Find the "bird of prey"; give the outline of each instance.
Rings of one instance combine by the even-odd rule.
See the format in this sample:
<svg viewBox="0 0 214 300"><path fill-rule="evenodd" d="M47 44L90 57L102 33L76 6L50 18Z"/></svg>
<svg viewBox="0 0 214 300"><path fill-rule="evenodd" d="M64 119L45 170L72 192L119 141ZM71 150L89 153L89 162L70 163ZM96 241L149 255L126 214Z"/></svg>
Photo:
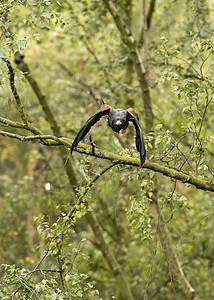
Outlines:
<svg viewBox="0 0 214 300"><path fill-rule="evenodd" d="M90 117L80 130L75 139L71 147L71 156L73 151L77 146L79 142L83 139L90 130L93 125L99 121L102 116L107 115L108 117L108 124L115 132L119 133L120 130L125 131L128 127L130 121L134 124L136 132L136 146L137 150L140 154L140 168L144 165L146 157L146 153L142 130L140 125L138 116L136 112L133 108L129 108L124 110L122 109L114 109L107 104L103 104L99 110L94 114Z"/></svg>

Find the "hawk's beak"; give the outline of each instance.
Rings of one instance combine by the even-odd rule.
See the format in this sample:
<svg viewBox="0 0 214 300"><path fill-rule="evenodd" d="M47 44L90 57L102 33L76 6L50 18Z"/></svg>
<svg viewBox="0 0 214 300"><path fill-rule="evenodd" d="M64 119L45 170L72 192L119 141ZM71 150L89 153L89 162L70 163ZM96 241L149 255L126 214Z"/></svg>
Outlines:
<svg viewBox="0 0 214 300"><path fill-rule="evenodd" d="M122 122L118 120L114 123L117 125L121 125L122 123Z"/></svg>

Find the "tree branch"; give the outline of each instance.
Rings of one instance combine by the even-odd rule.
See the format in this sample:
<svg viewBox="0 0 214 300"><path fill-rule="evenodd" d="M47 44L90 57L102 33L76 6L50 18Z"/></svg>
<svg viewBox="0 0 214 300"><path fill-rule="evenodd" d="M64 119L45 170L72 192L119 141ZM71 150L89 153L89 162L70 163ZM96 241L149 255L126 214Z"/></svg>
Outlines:
<svg viewBox="0 0 214 300"><path fill-rule="evenodd" d="M28 119L26 114L24 110L24 107L20 99L18 92L16 88L14 79L15 77L14 71L12 66L9 60L8 59L4 59L2 60L6 63L9 73L9 78L11 90L16 101L17 106L21 117L25 124L28 126Z"/></svg>
<svg viewBox="0 0 214 300"><path fill-rule="evenodd" d="M0 117L0 123L1 123L8 127L10 126L16 128L25 129L35 134L36 135L42 135L42 132L40 130L33 126L28 123L28 125L24 124L25 123L15 122L11 120L6 118ZM46 141L43 142L46 143Z"/></svg>
<svg viewBox="0 0 214 300"><path fill-rule="evenodd" d="M172 246L172 242L169 233L163 216L157 201L156 197L152 197L152 203L151 207L152 215L157 226L157 228L166 258L169 264L169 268L170 268L174 276L178 282L184 294L186 295L187 299L199 300L197 299L199 299L195 291L195 290L190 284L186 278L180 263L178 259L177 255Z"/></svg>
<svg viewBox="0 0 214 300"><path fill-rule="evenodd" d="M162 174L168 177L170 177L194 186L198 189L214 192L214 182L212 181L200 179L176 169L172 168L156 163L150 161L146 161L144 168L146 168ZM95 148L93 153L88 151L90 146L85 144L81 142L76 150L77 152L96 157L109 160L113 162L113 163L124 164L138 167L140 160L136 158L126 156L122 156ZM55 142L49 142L47 146L54 146L63 145L67 147L70 147L73 141L73 140L62 137L63 138L59 138L52 135L25 136L23 136L3 131L0 131L0 135L9 137L17 139L21 141L27 141L39 139L41 143L45 140L52 140Z"/></svg>
<svg viewBox="0 0 214 300"><path fill-rule="evenodd" d="M144 25L142 27L140 35L139 41L138 43L140 47L143 44L144 40L144 32L145 22L147 25L147 30L149 31L151 24L153 14L155 10L155 6L156 0L151 0L150 3L148 13L146 17L146 12L144 12L144 23L143 21ZM144 7L144 4L143 5Z"/></svg>
<svg viewBox="0 0 214 300"><path fill-rule="evenodd" d="M61 131L60 127L57 122L45 95L43 93L39 85L31 73L27 63L25 63L24 58L24 57L21 53L17 51L15 54L15 61L18 67L23 73L28 81L40 104L42 108L47 120L51 127L52 131L55 136L61 136ZM77 178L76 178L70 158L65 148L61 148L60 150L63 163L66 172L71 185L73 190L78 186Z"/></svg>
<svg viewBox="0 0 214 300"><path fill-rule="evenodd" d="M83 201L83 199L90 189L100 177L113 167L118 163L111 163L105 167L96 175L95 176L86 187L84 192L80 198L79 199L77 204L73 207L71 209L67 214L68 218L71 218L77 209L77 208ZM88 203L87 206L88 208Z"/></svg>
<svg viewBox="0 0 214 300"><path fill-rule="evenodd" d="M28 66L24 61L24 57L18 50L15 54L15 61L19 69L21 70L31 86L31 87L38 99L40 104L41 105L44 112L54 134L54 135L58 136L62 135L60 133L60 129L51 110L46 97L43 93L39 86L37 82L32 75Z"/></svg>
<svg viewBox="0 0 214 300"><path fill-rule="evenodd" d="M155 6L156 0L151 0L150 3L149 10L147 16L147 21L146 19L147 23L147 28L150 29L152 18L153 14L155 10Z"/></svg>
<svg viewBox="0 0 214 300"><path fill-rule="evenodd" d="M145 115L146 131L149 132L153 126L153 113L152 109L150 93L148 83L146 77L146 71L142 61L141 58L140 54L137 47L137 43L132 34L122 19L118 14L117 10L114 4L111 0L103 0L112 16L119 31L121 35L122 40L129 50L129 52L133 60L135 67L135 68L140 84L144 107L145 113Z"/></svg>
<svg viewBox="0 0 214 300"><path fill-rule="evenodd" d="M148 40L148 26L146 18L146 0L143 0L143 32L144 30L143 39L143 44L145 57L144 62L145 60L146 77L148 81L149 75L149 57Z"/></svg>

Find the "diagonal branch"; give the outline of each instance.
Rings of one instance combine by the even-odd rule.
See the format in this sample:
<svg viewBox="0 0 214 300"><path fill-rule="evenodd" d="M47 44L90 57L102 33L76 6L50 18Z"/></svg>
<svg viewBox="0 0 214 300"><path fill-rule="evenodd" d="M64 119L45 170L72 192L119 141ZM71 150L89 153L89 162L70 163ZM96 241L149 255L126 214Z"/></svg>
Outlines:
<svg viewBox="0 0 214 300"><path fill-rule="evenodd" d="M147 16L147 21L146 19L147 23L147 28L150 29L152 18L155 10L155 6L156 0L152 0L150 1L149 10Z"/></svg>
<svg viewBox="0 0 214 300"><path fill-rule="evenodd" d="M97 180L108 171L118 163L111 163L106 166L97 174L94 177L89 183L86 187L84 192L78 200L78 203L73 206L67 214L68 220L70 220L74 214L78 209L79 205L82 203L84 198L89 191L94 185ZM88 209L88 203L85 201L87 207Z"/></svg>
<svg viewBox="0 0 214 300"><path fill-rule="evenodd" d="M24 61L24 57L21 53L17 51L15 54L15 61L19 69L21 70L28 81L40 104L42 108L47 120L51 127L52 131L55 136L61 136L61 131L60 127L57 122L53 112L48 102L47 97L43 93L39 85L32 74L31 73L27 63ZM66 149L62 147L60 150L61 154L61 157L69 180L73 190L75 190L75 187L78 185L76 176L75 176L73 168L70 157L69 157Z"/></svg>
<svg viewBox="0 0 214 300"><path fill-rule="evenodd" d="M28 123L28 125L26 125L26 124L14 121L11 120L6 118L0 117L0 123L4 124L7 127L12 127L16 128L25 129L35 134L36 135L42 135L42 132L38 129L32 125Z"/></svg>
<svg viewBox="0 0 214 300"><path fill-rule="evenodd" d="M163 248L164 252L170 268L175 278L178 282L182 290L186 297L185 299L188 299L199 300L195 290L188 281L183 271L182 267L180 263L177 255L172 246L172 243L164 218L157 200L156 197L152 197L152 203L151 208L152 216L157 226L157 228Z"/></svg>
<svg viewBox="0 0 214 300"><path fill-rule="evenodd" d="M156 163L150 161L146 161L144 168L146 168L162 174L168 177L170 177L176 179L185 183L193 185L198 189L210 191L214 192L214 182L212 181L200 179L198 178L178 170ZM137 158L122 156L110 152L99 150L101 149L95 149L94 153L87 153L88 145L85 149L85 144L81 143L80 143L78 148L77 149L78 152L82 153L101 158L103 158L122 164L130 165L135 166L139 166L139 161L141 161Z"/></svg>
<svg viewBox="0 0 214 300"><path fill-rule="evenodd" d="M172 168L156 163L150 161L146 161L144 168L146 168L162 174L169 177L182 181L184 183L190 184L194 186L198 189L214 192L214 182L212 181L200 179L176 169ZM93 152L89 152L89 146L83 143L79 143L76 151L84 154L112 161L113 163L124 164L134 166L139 166L139 159L137 158L122 156L95 148ZM70 139L64 138L60 138L50 135L27 136L23 136L3 131L0 131L0 135L20 140L21 141L27 141L39 139L40 141L49 140L53 140L54 142L49 141L48 146L54 146L63 145L67 147L70 147L73 141Z"/></svg>
<svg viewBox="0 0 214 300"><path fill-rule="evenodd" d="M21 117L25 124L28 126L28 119L26 114L24 110L24 107L20 99L18 92L16 88L14 79L15 77L14 71L12 66L9 60L8 59L4 59L2 60L6 63L9 73L9 78L11 90L16 101L17 106Z"/></svg>
<svg viewBox="0 0 214 300"><path fill-rule="evenodd" d="M116 8L114 4L111 0L103 0L112 16L119 31L121 35L122 40L127 47L135 65L135 68L140 84L144 107L145 113L145 115L146 131L149 132L153 126L153 118L154 118L152 109L150 93L148 83L146 77L146 71L141 58L139 51L137 47L137 43L132 34L122 19L119 15Z"/></svg>
<svg viewBox="0 0 214 300"><path fill-rule="evenodd" d="M140 47L142 45L144 41L145 25L146 23L147 30L148 32L151 26L152 18L155 10L155 6L156 0L151 0L149 5L149 9L147 14L146 16L146 11L143 12L144 16L143 15L144 21L143 20L144 25L142 27L140 35L139 41L138 43ZM144 7L144 4L143 5Z"/></svg>
<svg viewBox="0 0 214 300"><path fill-rule="evenodd" d="M42 108L44 112L54 134L54 135L59 136L61 135L60 130L53 113L48 103L46 96L44 95L37 82L32 75L28 66L24 61L24 57L21 53L17 51L15 54L15 61L18 67L23 73L26 78L30 84L32 89L37 97Z"/></svg>

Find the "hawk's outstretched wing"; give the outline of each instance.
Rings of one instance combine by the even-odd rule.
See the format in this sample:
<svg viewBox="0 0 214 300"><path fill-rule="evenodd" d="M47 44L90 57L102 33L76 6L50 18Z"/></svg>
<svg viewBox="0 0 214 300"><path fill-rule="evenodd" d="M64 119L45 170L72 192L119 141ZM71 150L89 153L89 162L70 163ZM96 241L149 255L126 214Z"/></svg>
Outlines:
<svg viewBox="0 0 214 300"><path fill-rule="evenodd" d="M140 166L142 167L144 165L146 157L146 151L143 137L142 130L140 125L138 116L136 112L133 108L129 108L127 109L128 115L128 120L132 122L134 124L136 131L136 147L138 151L140 154Z"/></svg>
<svg viewBox="0 0 214 300"><path fill-rule="evenodd" d="M90 130L93 125L99 121L102 116L107 115L108 115L111 108L109 105L105 104L101 106L100 110L95 113L95 114L90 117L80 130L75 139L71 147L71 148L70 152L72 156L72 153L75 148L76 150L76 148L78 144L86 135Z"/></svg>

